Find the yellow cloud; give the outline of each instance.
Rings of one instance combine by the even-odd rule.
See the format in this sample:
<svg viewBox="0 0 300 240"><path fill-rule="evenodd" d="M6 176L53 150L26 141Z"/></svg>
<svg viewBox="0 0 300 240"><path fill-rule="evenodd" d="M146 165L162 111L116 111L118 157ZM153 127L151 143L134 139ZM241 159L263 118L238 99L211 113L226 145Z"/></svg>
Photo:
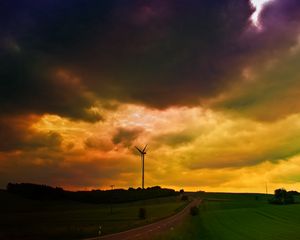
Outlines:
<svg viewBox="0 0 300 240"><path fill-rule="evenodd" d="M291 181L288 177L276 177L274 172L267 174L267 170L274 171L280 166L281 170L285 169L285 176L294 176L295 172L290 167L292 163L289 159L298 154L300 147L300 115L293 115L276 122L259 122L199 107L189 108L171 108L164 110L155 110L136 105L121 105L117 110L105 112L104 116L106 120L95 123L73 121L53 115L46 115L37 123L32 126L37 131L55 131L63 137L63 143L64 159L61 166L68 166L71 176L74 169L72 165L80 164L97 166L99 177L91 176L87 173L81 175L85 178L94 178L100 183L94 186L105 188L113 181L120 187L139 186L140 182L140 161L139 156L134 149L134 145L149 144L149 150L146 156L146 185L157 185L194 190L200 189L222 191L264 191L264 185L266 181L270 181L270 188ZM135 133L129 144L114 143L113 139L116 133L121 128L130 131L137 128L143 130ZM72 143L72 148L67 147ZM278 185L278 179L282 180ZM88 183L86 187L91 187ZM95 182L91 180L86 182Z"/></svg>

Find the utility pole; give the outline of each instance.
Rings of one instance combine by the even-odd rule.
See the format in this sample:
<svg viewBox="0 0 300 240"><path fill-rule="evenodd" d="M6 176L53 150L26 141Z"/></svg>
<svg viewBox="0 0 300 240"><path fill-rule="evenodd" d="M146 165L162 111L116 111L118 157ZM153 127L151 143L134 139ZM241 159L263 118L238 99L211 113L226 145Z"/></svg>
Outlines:
<svg viewBox="0 0 300 240"><path fill-rule="evenodd" d="M266 199L268 202L268 190L267 181L266 184Z"/></svg>

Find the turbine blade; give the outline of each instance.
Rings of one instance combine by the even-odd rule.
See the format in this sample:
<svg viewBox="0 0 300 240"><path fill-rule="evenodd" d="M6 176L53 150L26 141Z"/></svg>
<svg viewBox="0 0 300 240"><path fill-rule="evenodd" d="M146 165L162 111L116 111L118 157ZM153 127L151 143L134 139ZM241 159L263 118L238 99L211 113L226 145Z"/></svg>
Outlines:
<svg viewBox="0 0 300 240"><path fill-rule="evenodd" d="M145 151L148 145L149 144L146 144L143 150L143 153L147 153Z"/></svg>
<svg viewBox="0 0 300 240"><path fill-rule="evenodd" d="M141 150L136 146L134 147L142 154L143 153L142 150Z"/></svg>

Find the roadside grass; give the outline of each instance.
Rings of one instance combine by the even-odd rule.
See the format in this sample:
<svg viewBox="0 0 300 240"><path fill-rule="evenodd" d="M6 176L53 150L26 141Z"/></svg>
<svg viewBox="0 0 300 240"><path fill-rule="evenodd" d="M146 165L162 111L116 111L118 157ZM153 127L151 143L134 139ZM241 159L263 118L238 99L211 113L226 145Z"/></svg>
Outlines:
<svg viewBox="0 0 300 240"><path fill-rule="evenodd" d="M131 228L149 223L173 214L183 208L187 203L181 201L179 197L171 197L152 199L136 202L129 203L108 205L100 204L87 204L75 202L61 201L35 201L12 195L0 190L0 239L77 239L97 236L99 225L102 225L102 233L105 234L126 230ZM141 206L147 209L147 217L144 221L138 218L138 210Z"/></svg>
<svg viewBox="0 0 300 240"><path fill-rule="evenodd" d="M200 240L269 240L291 240L298 239L300 235L300 203L296 204L281 206L268 204L266 195L259 194L245 194L211 193L203 194L204 202L200 207L200 215L196 217L190 217L182 225L168 233L159 236L154 240L191 240L195 239Z"/></svg>

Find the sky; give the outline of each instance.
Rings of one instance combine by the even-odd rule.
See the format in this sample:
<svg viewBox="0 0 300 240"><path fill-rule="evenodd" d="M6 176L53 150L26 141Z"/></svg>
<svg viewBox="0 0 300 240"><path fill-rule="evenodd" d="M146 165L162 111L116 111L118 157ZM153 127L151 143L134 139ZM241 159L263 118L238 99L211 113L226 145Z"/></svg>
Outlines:
<svg viewBox="0 0 300 240"><path fill-rule="evenodd" d="M116 188L141 187L141 159L134 146L148 146L145 162L145 187L160 185L174 189L241 192L265 192L267 186L269 192L281 187L300 191L300 103L298 98L300 91L300 2L296 0L192 0L188 1L174 0L115 0L107 1L13 0L0 2L0 188L4 188L8 182L27 182L59 186L72 190L109 189L112 184Z"/></svg>

